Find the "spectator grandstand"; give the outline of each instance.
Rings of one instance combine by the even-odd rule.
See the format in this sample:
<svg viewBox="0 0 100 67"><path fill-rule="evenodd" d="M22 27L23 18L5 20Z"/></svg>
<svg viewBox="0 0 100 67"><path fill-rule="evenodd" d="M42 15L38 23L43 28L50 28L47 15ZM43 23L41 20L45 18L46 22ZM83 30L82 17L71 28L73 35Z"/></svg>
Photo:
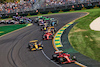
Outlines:
<svg viewBox="0 0 100 67"><path fill-rule="evenodd" d="M52 7L57 6L70 5L78 4L83 3L89 3L96 2L100 1L100 0L45 0L44 5L46 7Z"/></svg>
<svg viewBox="0 0 100 67"><path fill-rule="evenodd" d="M26 15L30 13L35 13L36 11L36 13L40 12L51 11L56 10L67 9L76 8L80 8L90 6L100 5L100 0L29 0L23 1L25 0L20 0L20 2L16 1L14 2L10 2L6 3L8 2L2 3L0 3L0 17L12 16L16 14L18 15L19 14L26 14Z"/></svg>
<svg viewBox="0 0 100 67"><path fill-rule="evenodd" d="M14 13L18 12L29 11L33 9L34 9L34 0L32 1L23 1L19 2L17 1L13 3L11 2L8 3L4 2L6 3L1 3L0 6L0 14L9 13Z"/></svg>

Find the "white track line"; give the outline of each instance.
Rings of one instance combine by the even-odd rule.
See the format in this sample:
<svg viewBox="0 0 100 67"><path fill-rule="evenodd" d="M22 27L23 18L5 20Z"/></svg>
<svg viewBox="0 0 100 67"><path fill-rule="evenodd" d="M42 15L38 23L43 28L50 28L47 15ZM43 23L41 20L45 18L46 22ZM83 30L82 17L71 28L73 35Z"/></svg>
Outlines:
<svg viewBox="0 0 100 67"><path fill-rule="evenodd" d="M63 67L53 61L45 54L43 50L41 50L44 56L53 63L59 67Z"/></svg>

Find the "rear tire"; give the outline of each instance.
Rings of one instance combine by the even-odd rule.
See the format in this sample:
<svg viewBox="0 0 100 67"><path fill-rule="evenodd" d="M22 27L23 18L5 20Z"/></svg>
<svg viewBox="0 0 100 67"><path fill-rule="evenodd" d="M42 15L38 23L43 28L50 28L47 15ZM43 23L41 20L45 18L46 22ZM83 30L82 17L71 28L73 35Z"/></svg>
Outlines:
<svg viewBox="0 0 100 67"><path fill-rule="evenodd" d="M45 36L43 36L43 41L45 38Z"/></svg>
<svg viewBox="0 0 100 67"><path fill-rule="evenodd" d="M62 64L63 60L64 61L62 57L58 59L59 64Z"/></svg>
<svg viewBox="0 0 100 67"><path fill-rule="evenodd" d="M55 26L57 26L56 22L54 25Z"/></svg>
<svg viewBox="0 0 100 67"><path fill-rule="evenodd" d="M70 58L73 60L77 61L76 58L76 56L74 55Z"/></svg>
<svg viewBox="0 0 100 67"><path fill-rule="evenodd" d="M53 36L51 35L48 37L53 39Z"/></svg>

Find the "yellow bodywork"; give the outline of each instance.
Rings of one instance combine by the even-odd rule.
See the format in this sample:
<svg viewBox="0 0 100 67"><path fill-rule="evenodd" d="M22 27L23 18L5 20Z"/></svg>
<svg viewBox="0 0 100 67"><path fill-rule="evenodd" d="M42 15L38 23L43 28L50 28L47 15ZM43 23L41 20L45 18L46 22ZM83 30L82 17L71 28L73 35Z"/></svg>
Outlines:
<svg viewBox="0 0 100 67"><path fill-rule="evenodd" d="M30 43L34 43L34 47L31 49L32 51L36 50L40 50L44 48L41 46L39 47L38 43L37 45L38 40L33 40L31 41L30 42Z"/></svg>
<svg viewBox="0 0 100 67"><path fill-rule="evenodd" d="M33 51L37 49L35 48L30 49Z"/></svg>
<svg viewBox="0 0 100 67"><path fill-rule="evenodd" d="M50 26L50 27L47 28L49 29L54 28L54 26Z"/></svg>
<svg viewBox="0 0 100 67"><path fill-rule="evenodd" d="M50 26L49 28L48 26L48 32L51 32L51 28L54 28L54 26Z"/></svg>
<svg viewBox="0 0 100 67"><path fill-rule="evenodd" d="M33 41L29 41L32 42L38 42L38 40L31 40Z"/></svg>
<svg viewBox="0 0 100 67"><path fill-rule="evenodd" d="M40 47L39 47L40 50L44 48Z"/></svg>
<svg viewBox="0 0 100 67"><path fill-rule="evenodd" d="M36 44L34 45L36 49L38 49L38 45Z"/></svg>

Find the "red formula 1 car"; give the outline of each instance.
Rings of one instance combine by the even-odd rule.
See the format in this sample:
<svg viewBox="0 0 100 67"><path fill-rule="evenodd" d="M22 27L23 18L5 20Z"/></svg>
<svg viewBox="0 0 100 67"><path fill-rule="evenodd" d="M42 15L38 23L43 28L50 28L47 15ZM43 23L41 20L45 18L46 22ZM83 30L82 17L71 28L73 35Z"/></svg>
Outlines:
<svg viewBox="0 0 100 67"><path fill-rule="evenodd" d="M53 53L56 53L52 55L52 59L58 62L59 62L59 64L71 63L76 61L76 57L74 56L71 57L71 60L70 58L70 54L66 53L65 53L62 51L57 51Z"/></svg>
<svg viewBox="0 0 100 67"><path fill-rule="evenodd" d="M43 36L43 40L46 40L53 39L53 34L50 32L45 32Z"/></svg>

